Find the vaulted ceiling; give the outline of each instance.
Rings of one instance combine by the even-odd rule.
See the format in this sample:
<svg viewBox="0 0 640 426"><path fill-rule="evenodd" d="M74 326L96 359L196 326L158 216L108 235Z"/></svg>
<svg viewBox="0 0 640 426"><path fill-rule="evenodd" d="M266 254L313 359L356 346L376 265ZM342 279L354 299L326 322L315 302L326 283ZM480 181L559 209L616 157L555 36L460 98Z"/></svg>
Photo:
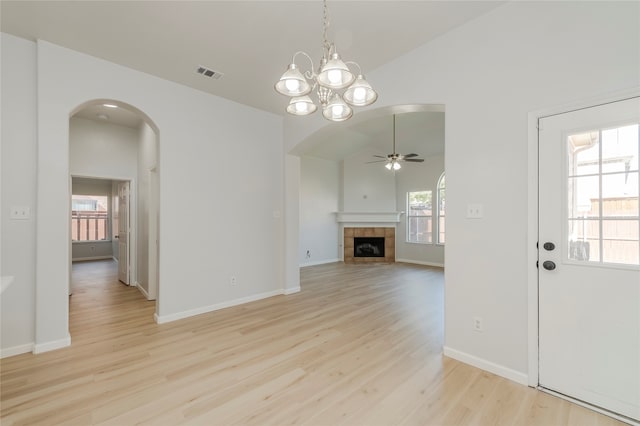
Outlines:
<svg viewBox="0 0 640 426"><path fill-rule="evenodd" d="M1 31L32 40L43 39L53 43L275 114L284 115L287 99L274 91L273 86L297 50L306 50L316 62L321 54L323 6L321 0L283 1L45 1L1 0L0 5ZM328 4L330 24L328 36L336 45L344 59L358 62L366 73L501 5L504 1L445 0L441 1L357 1L329 0ZM365 148L382 155L390 154L393 137L391 112L385 116L362 120L351 120L337 131L320 132L314 137L322 143L310 143L308 148L298 153L337 161ZM415 152L423 156L444 154L444 113L431 111L398 116L397 144L399 153ZM137 127L138 118L124 110L109 110L96 104L77 115L95 120L107 113L109 123ZM224 74L220 79L205 78L195 71L201 65ZM439 137L425 138L426 134L443 134Z"/></svg>
<svg viewBox="0 0 640 426"><path fill-rule="evenodd" d="M283 1L14 1L3 0L0 5L2 31L32 40L41 39L247 105L277 114L283 114L287 99L273 91L273 85L283 72L297 50L306 50L316 62L321 54L323 6L321 0ZM504 1L352 1L332 0L328 2L330 23L329 39L335 42L344 59L358 62L366 73L462 24L499 6ZM206 78L195 72L199 64L225 74L219 80Z"/></svg>

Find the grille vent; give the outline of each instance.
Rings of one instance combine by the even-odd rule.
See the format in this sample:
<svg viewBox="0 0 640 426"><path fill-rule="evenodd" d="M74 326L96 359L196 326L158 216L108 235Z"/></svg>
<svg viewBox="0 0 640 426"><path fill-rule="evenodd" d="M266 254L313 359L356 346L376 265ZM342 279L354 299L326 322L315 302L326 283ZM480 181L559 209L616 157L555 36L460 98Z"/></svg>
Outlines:
<svg viewBox="0 0 640 426"><path fill-rule="evenodd" d="M199 65L196 70L196 73L200 74L206 77L216 79L220 79L224 74L218 71L213 70L208 68L201 65Z"/></svg>

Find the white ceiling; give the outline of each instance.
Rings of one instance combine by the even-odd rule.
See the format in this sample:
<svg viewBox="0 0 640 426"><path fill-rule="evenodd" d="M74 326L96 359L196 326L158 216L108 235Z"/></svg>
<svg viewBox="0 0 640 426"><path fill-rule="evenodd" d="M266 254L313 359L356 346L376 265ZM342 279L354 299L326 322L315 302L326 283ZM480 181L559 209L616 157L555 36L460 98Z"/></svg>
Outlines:
<svg viewBox="0 0 640 426"><path fill-rule="evenodd" d="M345 126L336 127L330 126L308 138L295 154L315 157L335 161L339 161L366 149L373 154L385 156L393 152L393 114L396 113L396 152L401 154L416 153L422 158L437 155L444 155L445 117L444 107L440 105L425 106L420 111L385 111L378 115L374 115L361 119L353 120Z"/></svg>
<svg viewBox="0 0 640 426"><path fill-rule="evenodd" d="M111 108L107 107L102 103L97 103L86 107L74 114L74 117L78 117L95 121L108 123L136 129L140 126L143 120L141 116L137 112L129 110L126 106L118 105L118 108Z"/></svg>
<svg viewBox="0 0 640 426"><path fill-rule="evenodd" d="M1 0L0 5L1 31L32 40L41 39L266 111L283 115L287 99L273 91L273 85L284 71L294 52L305 49L317 62L321 52L322 18L322 3L318 0L288 1L15 1ZM358 62L366 73L450 30L500 5L503 1L452 0L436 1L357 1L333 0L328 2L331 25L328 38L334 42L344 59ZM220 80L209 79L195 73L198 64L225 73Z"/></svg>

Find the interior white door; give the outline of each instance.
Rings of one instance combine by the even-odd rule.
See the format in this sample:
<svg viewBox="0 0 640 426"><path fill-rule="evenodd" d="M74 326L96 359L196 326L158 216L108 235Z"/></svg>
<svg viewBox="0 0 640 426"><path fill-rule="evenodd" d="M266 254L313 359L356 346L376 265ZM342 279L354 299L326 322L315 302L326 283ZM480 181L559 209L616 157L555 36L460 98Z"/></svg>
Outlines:
<svg viewBox="0 0 640 426"><path fill-rule="evenodd" d="M119 203L118 232L119 244L118 279L126 284L130 284L130 256L129 243L130 237L129 196L130 182L120 182L118 185L118 205Z"/></svg>
<svg viewBox="0 0 640 426"><path fill-rule="evenodd" d="M640 143L640 98L629 99L543 118L539 123L539 384L543 387L636 420L640 420L640 213L638 204Z"/></svg>

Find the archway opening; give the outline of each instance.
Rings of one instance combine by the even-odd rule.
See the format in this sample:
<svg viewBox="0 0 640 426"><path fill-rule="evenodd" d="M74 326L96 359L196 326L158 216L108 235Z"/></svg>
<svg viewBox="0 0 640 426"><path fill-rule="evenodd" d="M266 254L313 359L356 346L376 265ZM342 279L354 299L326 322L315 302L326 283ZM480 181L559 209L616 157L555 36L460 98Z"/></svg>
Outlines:
<svg viewBox="0 0 640 426"><path fill-rule="evenodd" d="M160 181L159 176L159 129L148 115L130 104L112 99L94 99L86 102L73 109L69 115L69 165L71 220L70 268L73 261L111 259L117 264L117 279L127 285L137 287L147 300L156 300L156 314L160 295L159 256ZM87 211L89 207L102 210L93 212ZM104 197L105 202L100 204L99 197ZM70 270L70 293L72 292Z"/></svg>

